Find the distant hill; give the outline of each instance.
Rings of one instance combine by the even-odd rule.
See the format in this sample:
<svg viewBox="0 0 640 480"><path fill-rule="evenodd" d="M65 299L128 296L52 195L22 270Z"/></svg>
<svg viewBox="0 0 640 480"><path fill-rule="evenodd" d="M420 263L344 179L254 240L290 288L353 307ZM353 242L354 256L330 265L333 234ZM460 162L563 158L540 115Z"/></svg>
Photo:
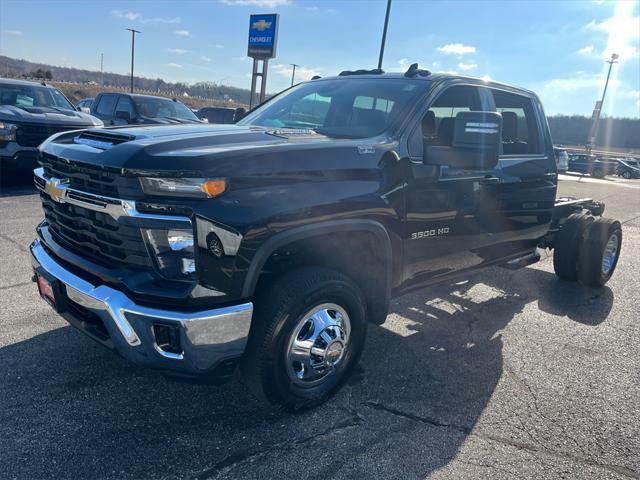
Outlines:
<svg viewBox="0 0 640 480"><path fill-rule="evenodd" d="M596 142L597 147L605 149L636 150L640 149L640 119L620 118L611 118L607 117L601 119ZM591 118L578 116L555 115L548 118L549 126L554 144L575 145L584 145L587 141L591 125Z"/></svg>
<svg viewBox="0 0 640 480"><path fill-rule="evenodd" d="M130 76L106 72L102 75L97 71L47 65L4 56L0 56L0 75L18 78L32 77L35 73L48 81L73 82L72 86L58 85L74 102L85 96L93 96L100 91L128 89L130 81ZM162 78L152 79L142 77L135 77L136 89L169 97L178 97L186 103L196 107L212 104L228 104L232 103L245 105L249 104L249 90L215 84L211 82L200 82L192 84L165 82ZM614 118L603 118L601 122L596 147L607 149L617 149L621 151L640 150L640 119ZM591 124L591 118L580 116L557 115L547 118L554 143L558 144L580 146L586 143ZM191 97L204 97L212 102L186 101L185 92Z"/></svg>
<svg viewBox="0 0 640 480"><path fill-rule="evenodd" d="M6 76L16 78L26 78L40 75L42 79L58 81L89 84L115 88L128 88L130 84L130 76L120 74L87 70L49 65L4 56L0 56L0 76ZM136 88L150 92L155 92L168 96L182 97L185 92L191 96L198 96L220 101L249 104L250 90L216 84L212 82L199 82L192 84L166 82L161 78L153 79L136 76L134 80Z"/></svg>

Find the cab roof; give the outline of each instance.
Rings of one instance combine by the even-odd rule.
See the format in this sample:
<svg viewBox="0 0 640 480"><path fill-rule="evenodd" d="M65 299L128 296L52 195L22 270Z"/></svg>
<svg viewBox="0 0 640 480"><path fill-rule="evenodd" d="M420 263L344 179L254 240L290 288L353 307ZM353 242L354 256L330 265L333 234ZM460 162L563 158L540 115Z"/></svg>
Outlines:
<svg viewBox="0 0 640 480"><path fill-rule="evenodd" d="M0 77L0 83L12 85L31 86L35 86L51 88L56 88L51 85L47 84L43 81L32 81Z"/></svg>
<svg viewBox="0 0 640 480"><path fill-rule="evenodd" d="M455 80L469 81L475 84L484 85L488 87L500 88L515 90L534 96L537 95L530 90L514 85L481 78L450 73L430 73L427 75L419 75L408 77L402 72L362 73L355 73L351 72L348 74L317 78L317 81L324 80L339 80L348 81L356 78L383 79L403 79L430 82L441 82Z"/></svg>

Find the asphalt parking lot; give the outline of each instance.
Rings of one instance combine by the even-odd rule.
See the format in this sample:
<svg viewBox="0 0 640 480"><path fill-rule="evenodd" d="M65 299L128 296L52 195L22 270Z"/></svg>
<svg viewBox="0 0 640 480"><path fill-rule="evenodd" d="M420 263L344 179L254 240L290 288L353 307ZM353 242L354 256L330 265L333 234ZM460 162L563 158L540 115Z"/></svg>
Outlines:
<svg viewBox="0 0 640 480"><path fill-rule="evenodd" d="M563 175L559 194L605 200L606 215L624 221L622 257L615 275L604 289L592 289L559 280L553 273L551 257L519 272L493 268L460 282L432 287L395 300L385 325L370 328L362 363L348 385L330 403L305 414L291 415L265 410L249 395L238 379L220 387L169 382L157 373L132 366L73 330L40 299L32 282L27 250L42 215L39 201L26 180L21 187L3 187L0 197L0 422L0 477L9 479L160 478L226 479L231 478L394 478L403 479L640 478L640 276L640 181L599 180Z"/></svg>

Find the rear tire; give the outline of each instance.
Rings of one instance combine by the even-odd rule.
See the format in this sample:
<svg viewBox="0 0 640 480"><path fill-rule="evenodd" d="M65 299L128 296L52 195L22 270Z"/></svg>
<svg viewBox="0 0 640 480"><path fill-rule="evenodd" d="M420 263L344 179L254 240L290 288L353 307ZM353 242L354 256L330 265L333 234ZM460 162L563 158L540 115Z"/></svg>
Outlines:
<svg viewBox="0 0 640 480"><path fill-rule="evenodd" d="M563 225L556 238L554 244L554 252L553 261L555 273L561 278L570 281L575 281L578 279L577 266L579 260L580 246L582 237L585 230L593 221L593 217L583 214L571 214Z"/></svg>
<svg viewBox="0 0 640 480"><path fill-rule="evenodd" d="M624 171L621 176L626 179L631 179L632 176L630 172L628 171Z"/></svg>
<svg viewBox="0 0 640 480"><path fill-rule="evenodd" d="M302 411L319 405L332 396L342 385L361 355L366 334L366 305L363 294L350 279L338 272L322 268L308 267L285 274L262 293L257 300L252 328L241 368L247 385L258 398L273 405L280 406L292 411Z"/></svg>
<svg viewBox="0 0 640 480"><path fill-rule="evenodd" d="M596 219L586 230L582 244L578 266L578 278L581 283L588 286L597 287L603 287L611 277L617 265L621 249L622 239L622 231L620 222L607 218L600 218Z"/></svg>
<svg viewBox="0 0 640 480"><path fill-rule="evenodd" d="M605 177L605 171L599 168L597 169L596 169L592 172L592 176L596 178L601 179Z"/></svg>

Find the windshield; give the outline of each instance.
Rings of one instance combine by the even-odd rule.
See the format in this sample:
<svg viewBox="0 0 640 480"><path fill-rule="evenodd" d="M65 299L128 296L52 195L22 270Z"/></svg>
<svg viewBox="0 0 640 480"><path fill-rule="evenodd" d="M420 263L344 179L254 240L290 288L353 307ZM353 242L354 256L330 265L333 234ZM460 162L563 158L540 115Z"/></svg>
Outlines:
<svg viewBox="0 0 640 480"><path fill-rule="evenodd" d="M237 123L241 125L253 125L280 128L299 128L312 129L318 133L333 137L344 138L364 138L376 136L387 130L392 124L406 117L416 98L424 89L425 81L396 78L351 78L346 79L318 80L302 84L289 90L256 110Z"/></svg>
<svg viewBox="0 0 640 480"><path fill-rule="evenodd" d="M40 107L59 108L67 110L75 110L73 106L59 90L51 87L26 85L6 84L0 83L0 104L22 107Z"/></svg>
<svg viewBox="0 0 640 480"><path fill-rule="evenodd" d="M195 121L199 121L198 117L185 105L180 102L162 98L144 97L134 97L133 100L140 115L153 118L169 118Z"/></svg>

